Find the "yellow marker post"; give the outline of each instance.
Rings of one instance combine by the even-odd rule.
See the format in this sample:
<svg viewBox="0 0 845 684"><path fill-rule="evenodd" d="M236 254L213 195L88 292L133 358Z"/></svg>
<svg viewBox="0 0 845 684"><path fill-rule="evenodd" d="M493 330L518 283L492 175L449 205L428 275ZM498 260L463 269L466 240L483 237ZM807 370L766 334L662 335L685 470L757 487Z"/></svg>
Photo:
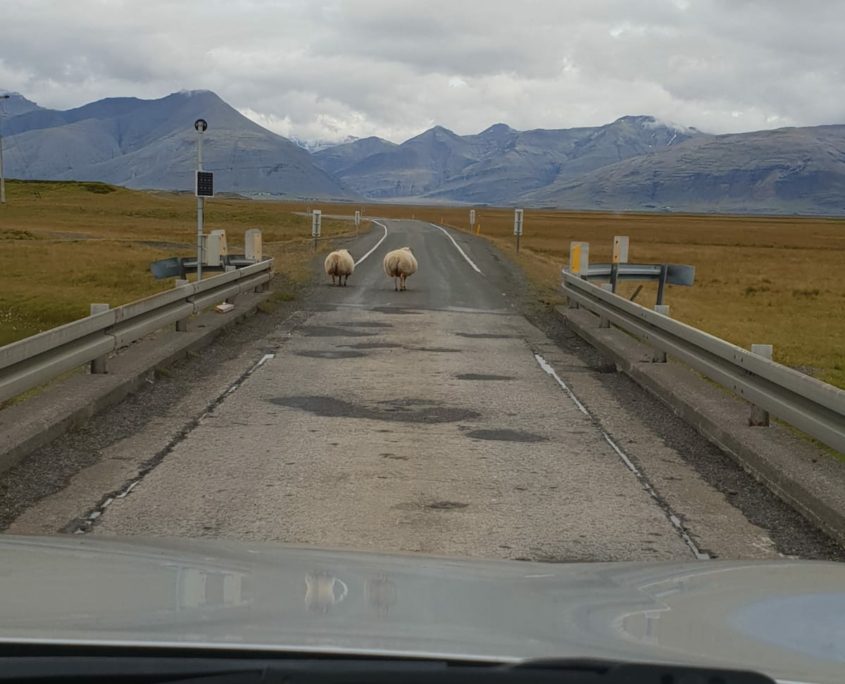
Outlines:
<svg viewBox="0 0 845 684"><path fill-rule="evenodd" d="M589 243L574 241L570 243L569 258L569 269L571 273L584 277L586 277L589 267Z"/></svg>

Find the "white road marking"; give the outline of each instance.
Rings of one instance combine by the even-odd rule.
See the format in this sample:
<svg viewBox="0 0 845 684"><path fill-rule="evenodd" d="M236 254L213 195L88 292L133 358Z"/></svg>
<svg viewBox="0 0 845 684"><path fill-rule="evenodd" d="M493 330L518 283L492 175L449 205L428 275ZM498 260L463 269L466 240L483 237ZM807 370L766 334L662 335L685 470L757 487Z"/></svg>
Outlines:
<svg viewBox="0 0 845 684"><path fill-rule="evenodd" d="M534 356L538 364L546 373L553 377L582 413L593 420L604 439L626 466L639 481L641 485L663 511L670 523L698 560L705 560L710 559L710 555L700 550L689 535L681 520L672 510L667 503L662 500L643 474L588 411L571 390L558 375L552 366L540 355L535 352Z"/></svg>
<svg viewBox="0 0 845 684"><path fill-rule="evenodd" d="M382 227L384 231L384 235L382 237L371 250L370 250L358 260L355 263L356 268L360 264L376 250L382 243L386 238L388 233L386 225L374 219L372 222Z"/></svg>
<svg viewBox="0 0 845 684"><path fill-rule="evenodd" d="M467 262L475 271L481 275L483 275L482 271L477 266L457 243L454 239L445 229L438 225L431 223L429 224L436 228L437 228L446 235L455 247Z"/></svg>

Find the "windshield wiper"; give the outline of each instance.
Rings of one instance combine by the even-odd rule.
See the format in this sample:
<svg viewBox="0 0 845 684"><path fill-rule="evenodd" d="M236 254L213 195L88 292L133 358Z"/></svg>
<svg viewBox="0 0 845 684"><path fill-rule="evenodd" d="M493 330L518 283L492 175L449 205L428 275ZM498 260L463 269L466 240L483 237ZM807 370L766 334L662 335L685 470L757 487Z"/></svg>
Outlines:
<svg viewBox="0 0 845 684"><path fill-rule="evenodd" d="M197 684L228 683L233 684L272 683L301 684L467 684L702 684L774 684L774 680L758 673L710 668L581 659L531 660L509 665L496 665L428 660L396 659L276 658L261 655L249 658L213 657L175 657L171 654L166 656L107 655L99 656L46 656L0 657L0 682L27 682L72 684L110 682L131 682L135 684L176 684L183 681Z"/></svg>

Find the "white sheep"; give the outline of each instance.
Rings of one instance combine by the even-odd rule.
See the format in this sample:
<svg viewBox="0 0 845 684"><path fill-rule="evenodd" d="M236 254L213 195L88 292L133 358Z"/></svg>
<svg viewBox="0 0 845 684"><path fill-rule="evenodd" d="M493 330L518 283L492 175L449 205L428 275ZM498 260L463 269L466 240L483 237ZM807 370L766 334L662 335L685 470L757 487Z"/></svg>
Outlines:
<svg viewBox="0 0 845 684"><path fill-rule="evenodd" d="M406 278L415 273L417 269L418 265L417 261L412 252L410 247L405 247L389 252L385 255L383 263L385 274L394 279L394 289L403 291L406 290Z"/></svg>
<svg viewBox="0 0 845 684"><path fill-rule="evenodd" d="M337 277L337 286L346 286L349 276L353 273L355 266L354 261L348 250L344 249L340 249L332 252L327 256L324 265L326 274L331 276L333 286Z"/></svg>

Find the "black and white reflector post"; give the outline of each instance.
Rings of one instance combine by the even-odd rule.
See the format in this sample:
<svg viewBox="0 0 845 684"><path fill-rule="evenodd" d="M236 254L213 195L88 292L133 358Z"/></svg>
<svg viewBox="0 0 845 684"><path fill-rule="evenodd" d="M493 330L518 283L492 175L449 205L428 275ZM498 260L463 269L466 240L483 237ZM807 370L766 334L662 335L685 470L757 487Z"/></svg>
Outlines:
<svg viewBox="0 0 845 684"><path fill-rule="evenodd" d="M312 231L313 247L316 251L317 242L320 237L321 233L321 210L314 209L312 213Z"/></svg>
<svg viewBox="0 0 845 684"><path fill-rule="evenodd" d="M523 233L523 219L524 213L523 209L515 209L514 220L514 233L516 240L516 251L519 252L520 246L520 240Z"/></svg>

